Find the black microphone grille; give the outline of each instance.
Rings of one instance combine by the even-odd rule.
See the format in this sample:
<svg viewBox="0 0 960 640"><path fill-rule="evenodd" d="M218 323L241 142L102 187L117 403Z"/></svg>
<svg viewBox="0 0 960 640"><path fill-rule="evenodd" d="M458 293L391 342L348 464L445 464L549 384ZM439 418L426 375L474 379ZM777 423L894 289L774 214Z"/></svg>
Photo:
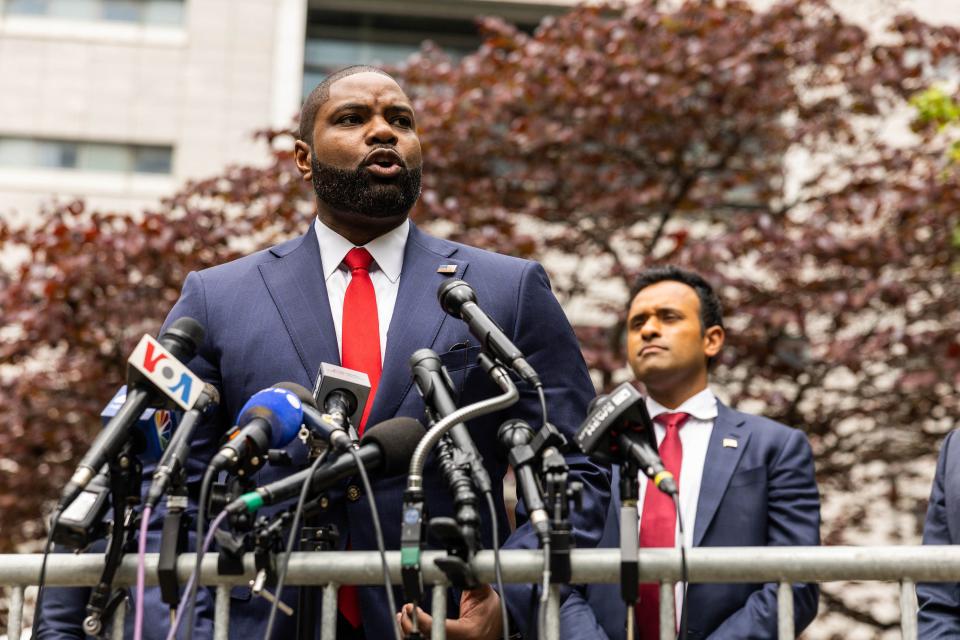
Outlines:
<svg viewBox="0 0 960 640"><path fill-rule="evenodd" d="M527 444L534 438L534 432L528 423L520 419L508 419L498 428L498 438L501 444L504 448L509 450L516 446Z"/></svg>
<svg viewBox="0 0 960 640"><path fill-rule="evenodd" d="M316 409L317 408L315 398L311 392L301 385L291 382L283 382L273 385L273 388L285 389L295 394L300 399L302 403Z"/></svg>
<svg viewBox="0 0 960 640"><path fill-rule="evenodd" d="M476 302L476 295L472 287L465 281L453 278L448 278L443 281L438 290L438 298L441 305L445 312L456 317L461 317L461 307L468 302Z"/></svg>
<svg viewBox="0 0 960 640"><path fill-rule="evenodd" d="M191 358L205 338L205 329L198 321L190 317L184 316L174 321L164 332L160 337L162 342L164 338L174 338L184 343L187 348Z"/></svg>
<svg viewBox="0 0 960 640"><path fill-rule="evenodd" d="M383 454L383 464L380 474L387 477L405 474L409 469L410 460L425 432L424 426L418 421L409 417L396 417L366 428L360 442L361 445L374 444L378 446Z"/></svg>

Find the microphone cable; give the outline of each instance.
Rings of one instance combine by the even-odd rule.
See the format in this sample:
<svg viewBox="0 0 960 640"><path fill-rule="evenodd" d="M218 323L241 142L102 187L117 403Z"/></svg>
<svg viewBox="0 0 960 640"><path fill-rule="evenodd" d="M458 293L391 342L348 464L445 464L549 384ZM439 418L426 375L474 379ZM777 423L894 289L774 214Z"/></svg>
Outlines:
<svg viewBox="0 0 960 640"><path fill-rule="evenodd" d="M544 389L542 384L537 384L535 388L538 394L539 399L541 407L542 420L542 424L545 425L548 423L548 419L547 406Z"/></svg>
<svg viewBox="0 0 960 640"><path fill-rule="evenodd" d="M272 603L264 636L264 640L269 640L275 621L288 570L290 557L295 546L297 534L300 527L300 522L313 475L317 469L325 460L329 449L322 455L318 456L309 469L309 474L303 482L294 514L285 552L281 557L277 573L276 593Z"/></svg>
<svg viewBox="0 0 960 640"><path fill-rule="evenodd" d="M680 640L686 640L687 636L687 599L688 577L688 568L686 558L686 542L684 533L683 520L680 509L679 492L673 495L677 518L678 525L681 557L681 573L682 595L679 636Z"/></svg>
<svg viewBox="0 0 960 640"><path fill-rule="evenodd" d="M38 634L39 621L41 617L42 604L45 587L46 569L48 557L52 550L53 538L54 532L61 516L63 509L59 507L53 513L49 530L48 535L45 542L43 556L39 575L37 601L35 606L31 637L36 638Z"/></svg>
<svg viewBox="0 0 960 640"><path fill-rule="evenodd" d="M207 536L202 545L197 550L197 563L194 570L190 576L185 589L185 593L194 593L194 601L190 603L191 614L195 603L196 593L196 586L199 581L201 560L203 556L211 545L218 529L220 525L227 516L229 512L222 510L213 521ZM177 610L176 616L172 624L166 640L175 640L176 633L182 621L184 612L187 607L181 605Z"/></svg>
<svg viewBox="0 0 960 640"><path fill-rule="evenodd" d="M503 640L509 640L509 623L507 609L505 601L506 595L504 591L500 555L500 545L498 537L498 520L495 505L491 491L484 491L491 519L494 561L495 577L499 595L499 604L502 621L502 630Z"/></svg>
<svg viewBox="0 0 960 640"><path fill-rule="evenodd" d="M402 640L401 630L397 621L392 612L397 611L386 556L385 546L374 495L362 458L353 446L347 450L353 455L359 470L364 489L369 497L369 503L378 549L381 559L384 582L390 613L391 611L392 627L395 640Z"/></svg>
<svg viewBox="0 0 960 640"><path fill-rule="evenodd" d="M214 466L208 466L202 479L199 500L196 528L196 541L199 545L204 539L205 516L210 490L218 472ZM197 594L202 557L208 546L205 542L203 552L198 549L194 573L197 578L186 591L187 597L187 627L184 635L185 640L192 640ZM211 526L210 539L227 513L224 509L215 521L217 526ZM178 610L177 618L180 619L180 611ZM170 632L175 633L176 626ZM172 636L167 640L173 640Z"/></svg>
<svg viewBox="0 0 960 640"><path fill-rule="evenodd" d="M145 580L145 564L146 544L149 521L152 511L152 507L148 505L143 510L138 545L135 602L134 640L141 640L143 627Z"/></svg>

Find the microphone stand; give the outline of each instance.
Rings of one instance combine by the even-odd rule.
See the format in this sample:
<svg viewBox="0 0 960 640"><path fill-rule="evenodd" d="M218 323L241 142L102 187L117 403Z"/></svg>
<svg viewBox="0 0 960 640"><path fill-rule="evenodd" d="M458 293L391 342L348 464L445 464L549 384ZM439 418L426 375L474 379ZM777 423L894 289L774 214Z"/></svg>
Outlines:
<svg viewBox="0 0 960 640"><path fill-rule="evenodd" d="M638 506L639 491L638 466L628 459L621 464L619 486L621 494L620 526L621 584L621 595L626 607L626 622L627 640L633 640L636 633L636 620L634 612L638 597L639 564L638 557L639 535Z"/></svg>
<svg viewBox="0 0 960 640"><path fill-rule="evenodd" d="M173 613L180 604L180 586L176 570L177 557L186 551L191 519L186 514L188 503L188 493L185 473L182 469L173 480L166 502L167 509L162 529L158 563L158 579L162 601L168 605Z"/></svg>
<svg viewBox="0 0 960 640"><path fill-rule="evenodd" d="M84 632L88 635L100 637L104 627L103 620L112 617L112 612L126 599L126 591L119 589L114 592L112 586L116 572L119 568L125 549L130 543L137 528L138 515L134 507L140 503L140 489L142 477L142 463L132 452L131 442L127 442L116 457L109 462L110 489L112 498L113 518L108 546L105 556L105 565L99 581L92 591L86 607L87 614L82 623Z"/></svg>

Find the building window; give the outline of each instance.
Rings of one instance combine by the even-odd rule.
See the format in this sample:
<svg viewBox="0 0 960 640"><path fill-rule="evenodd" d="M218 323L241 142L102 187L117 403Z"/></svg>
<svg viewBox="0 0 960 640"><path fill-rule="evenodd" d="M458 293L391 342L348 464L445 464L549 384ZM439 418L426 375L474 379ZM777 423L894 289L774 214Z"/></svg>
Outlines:
<svg viewBox="0 0 960 640"><path fill-rule="evenodd" d="M9 16L41 16L71 20L106 21L155 25L179 25L183 23L184 9L184 0L5 0L5 14Z"/></svg>
<svg viewBox="0 0 960 640"><path fill-rule="evenodd" d="M118 173L170 174L172 170L172 160L173 150L171 146L142 145L13 137L0 137L0 167L71 169L83 171L102 171Z"/></svg>
<svg viewBox="0 0 960 640"><path fill-rule="evenodd" d="M303 91L304 97L333 70L355 64L390 65L401 62L420 48L423 41L430 40L457 59L475 50L481 42L473 19L416 16L386 15L374 13L325 10L311 10L308 15Z"/></svg>

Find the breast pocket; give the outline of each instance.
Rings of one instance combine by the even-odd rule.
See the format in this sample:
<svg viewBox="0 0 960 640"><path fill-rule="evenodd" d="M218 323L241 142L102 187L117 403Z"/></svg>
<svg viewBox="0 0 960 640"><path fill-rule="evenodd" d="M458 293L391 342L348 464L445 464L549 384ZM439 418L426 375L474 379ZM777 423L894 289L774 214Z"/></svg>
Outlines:
<svg viewBox="0 0 960 640"><path fill-rule="evenodd" d="M461 371L477 365L477 359L481 351L480 346L471 346L462 348L456 348L439 355L440 361L450 374Z"/></svg>

